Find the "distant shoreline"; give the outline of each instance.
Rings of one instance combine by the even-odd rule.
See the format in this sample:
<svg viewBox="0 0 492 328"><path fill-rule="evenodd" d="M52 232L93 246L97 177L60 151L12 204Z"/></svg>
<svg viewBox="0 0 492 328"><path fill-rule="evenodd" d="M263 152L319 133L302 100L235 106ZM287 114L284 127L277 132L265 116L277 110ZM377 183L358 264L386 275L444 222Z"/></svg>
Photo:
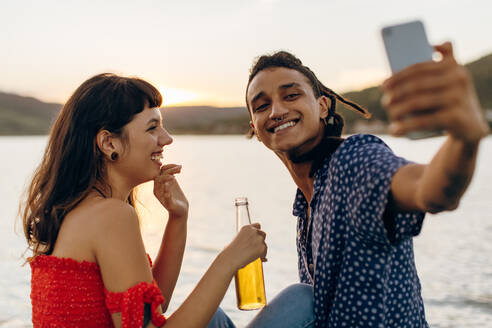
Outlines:
<svg viewBox="0 0 492 328"><path fill-rule="evenodd" d="M223 108L208 106L177 106L161 108L165 127L171 134L178 135L186 134L197 135L241 135L246 134L249 128L249 114L245 107L231 107ZM0 135L4 136L37 135L47 135L53 122L61 108L62 104L46 103L31 97L26 97L0 91ZM387 116L380 103L381 93L379 85L362 90L344 93L343 96L366 108L372 115L371 119L367 120L351 110L344 108L343 104L338 104L337 111L343 116L345 124L344 133L364 133L385 134L387 130ZM485 116L492 128L492 53L466 65L473 79L480 102L485 112Z"/></svg>

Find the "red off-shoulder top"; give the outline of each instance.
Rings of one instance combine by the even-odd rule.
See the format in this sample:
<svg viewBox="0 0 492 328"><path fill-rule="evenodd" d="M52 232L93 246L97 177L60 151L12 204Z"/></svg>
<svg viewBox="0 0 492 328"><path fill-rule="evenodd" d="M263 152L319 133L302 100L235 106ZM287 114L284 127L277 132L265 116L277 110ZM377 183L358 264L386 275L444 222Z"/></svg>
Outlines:
<svg viewBox="0 0 492 328"><path fill-rule="evenodd" d="M151 284L142 282L130 288L126 291L117 293L108 291L104 287L98 263L84 261L80 262L69 258L59 258L54 256L38 255L30 263L32 275L31 282L32 320L34 327L113 327L111 313L121 312L122 320L122 327L142 327L144 314L144 303L151 304L151 318L153 325L162 326L166 320L164 316L158 313L157 307L165 301L155 281Z"/></svg>

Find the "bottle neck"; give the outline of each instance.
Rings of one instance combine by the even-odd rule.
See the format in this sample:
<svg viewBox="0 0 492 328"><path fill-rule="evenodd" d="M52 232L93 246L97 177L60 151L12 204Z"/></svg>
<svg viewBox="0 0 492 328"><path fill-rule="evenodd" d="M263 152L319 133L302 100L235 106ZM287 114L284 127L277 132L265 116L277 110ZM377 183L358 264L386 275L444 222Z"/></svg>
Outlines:
<svg viewBox="0 0 492 328"><path fill-rule="evenodd" d="M238 232L243 226L251 224L251 222L249 212L248 205L236 205L236 228Z"/></svg>

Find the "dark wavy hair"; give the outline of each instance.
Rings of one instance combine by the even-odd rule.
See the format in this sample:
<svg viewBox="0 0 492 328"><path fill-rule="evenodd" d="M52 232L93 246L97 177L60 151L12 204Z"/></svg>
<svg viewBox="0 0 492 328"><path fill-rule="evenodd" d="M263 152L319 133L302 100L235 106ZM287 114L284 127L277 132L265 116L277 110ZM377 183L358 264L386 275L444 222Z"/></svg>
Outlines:
<svg viewBox="0 0 492 328"><path fill-rule="evenodd" d="M339 95L319 81L313 71L308 67L304 65L301 60L289 52L283 51L279 51L271 55L263 55L257 58L251 69L246 89L246 97L247 99L247 91L252 80L261 71L269 68L282 67L296 70L302 74L308 79L316 98L323 96L328 97L331 101L327 121L333 123L325 125L324 135L329 136L340 137L342 133L344 122L343 118L336 110L336 106L337 100L347 105L352 109L360 113L366 118L370 118L371 114L365 109L353 102L346 99ZM254 129L250 128L247 136L251 137L254 135ZM246 105L251 118L251 110L246 99Z"/></svg>
<svg viewBox="0 0 492 328"><path fill-rule="evenodd" d="M147 82L139 78L123 77L104 72L89 79L80 85L62 108L56 121L52 127L41 164L37 168L26 192L26 199L21 204L21 215L25 236L34 256L41 254L51 254L61 225L66 215L94 189L98 190L104 195L108 192L105 180L105 159L96 142L96 135L102 128L125 140L124 126L147 105L151 107L161 107L162 97L158 90ZM135 205L134 190L127 199L131 206ZM102 187L105 193L101 192L97 187Z"/></svg>

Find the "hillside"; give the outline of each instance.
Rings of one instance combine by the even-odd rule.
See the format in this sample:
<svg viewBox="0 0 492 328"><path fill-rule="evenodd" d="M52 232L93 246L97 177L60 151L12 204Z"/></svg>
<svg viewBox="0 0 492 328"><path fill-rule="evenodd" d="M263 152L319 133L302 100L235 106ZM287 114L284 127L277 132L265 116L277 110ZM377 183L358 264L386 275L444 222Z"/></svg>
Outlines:
<svg viewBox="0 0 492 328"><path fill-rule="evenodd" d="M26 97L0 92L0 135L20 135L43 134L47 133L52 122L61 108L61 104L45 103L34 98L30 97Z"/></svg>
<svg viewBox="0 0 492 328"><path fill-rule="evenodd" d="M187 106L183 107L166 107L162 109L163 118L167 129L173 134L243 134L247 132L249 119L246 109L241 107L233 108L221 108L202 106ZM62 106L61 104L43 102L31 97L26 97L0 92L0 135L40 135L47 134L51 125Z"/></svg>
<svg viewBox="0 0 492 328"><path fill-rule="evenodd" d="M165 107L162 111L166 128L173 134L244 134L248 129L248 113L244 107L226 108L221 108L202 106L190 106L186 107ZM48 133L50 125L60 109L61 104L45 103L33 98L0 92L0 135L35 135ZM380 104L381 92L377 86L358 91L345 93L344 96L367 108L374 117L368 121L352 111L340 109L343 105L339 103L339 109L346 121L345 133L364 132L384 133L386 129L387 116ZM472 75L480 101L483 107L492 110L492 53L466 65Z"/></svg>
<svg viewBox="0 0 492 328"><path fill-rule="evenodd" d="M478 96L480 100L481 104L484 109L492 110L492 54L488 55L470 63L465 65L470 72L474 81ZM373 125L381 126L374 123L378 121L383 122L387 122L387 116L380 103L381 93L379 86L375 86L359 91L345 93L343 96L354 101L369 110L373 115L371 120ZM359 115L351 111L343 110L342 113L345 119L348 128L344 132L354 132L353 129L358 127L357 120L359 124L362 122Z"/></svg>
<svg viewBox="0 0 492 328"><path fill-rule="evenodd" d="M229 108L201 107L192 106L188 107L166 107L161 110L165 127L172 134L246 134L249 128L249 116L246 108L242 107Z"/></svg>

